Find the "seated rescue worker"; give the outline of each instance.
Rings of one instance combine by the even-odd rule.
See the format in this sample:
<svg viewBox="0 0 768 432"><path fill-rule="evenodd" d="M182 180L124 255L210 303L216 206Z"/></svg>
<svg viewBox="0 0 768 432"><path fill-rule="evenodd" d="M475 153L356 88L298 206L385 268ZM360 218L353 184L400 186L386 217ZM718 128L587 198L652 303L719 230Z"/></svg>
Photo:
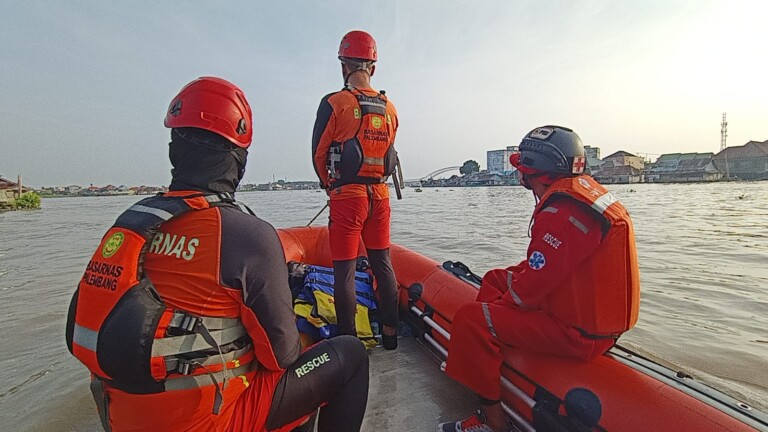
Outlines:
<svg viewBox="0 0 768 432"><path fill-rule="evenodd" d="M91 259L70 305L66 334L69 349L92 373L91 387L103 427L108 431L286 431L313 425L306 420L320 407L318 431L359 431L366 407L368 388L368 358L361 342L350 336L323 341L302 352L294 316L283 250L275 229L233 198L235 190L242 178L253 133L251 109L242 91L230 82L216 77L202 77L186 85L170 104L164 124L171 129L170 160L173 166L170 192L139 201L117 218Z"/></svg>
<svg viewBox="0 0 768 432"><path fill-rule="evenodd" d="M510 161L518 170L521 184L532 191L537 202L533 215L527 259L512 267L492 270L485 274L476 300L461 307L454 316L445 372L479 395L483 408L467 419L438 425L438 431L448 432L469 431L507 431L508 427L501 405L501 373L504 346L570 357L585 361L602 354L611 347L622 333L633 327L638 318L639 298L639 273L632 221L626 209L605 188L583 172L586 164L583 142L572 130L557 126L545 126L533 130L524 137L517 153L511 154Z"/></svg>

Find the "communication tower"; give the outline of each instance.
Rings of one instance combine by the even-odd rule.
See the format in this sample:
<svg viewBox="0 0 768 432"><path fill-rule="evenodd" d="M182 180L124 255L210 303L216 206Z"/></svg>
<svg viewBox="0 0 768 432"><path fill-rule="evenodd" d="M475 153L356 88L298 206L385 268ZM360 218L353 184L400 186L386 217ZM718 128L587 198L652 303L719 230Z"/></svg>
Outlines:
<svg viewBox="0 0 768 432"><path fill-rule="evenodd" d="M722 116L721 129L721 145L720 149L721 151L725 149L727 147L726 143L727 133L727 126L728 124L726 120L726 113L724 112Z"/></svg>
<svg viewBox="0 0 768 432"><path fill-rule="evenodd" d="M726 142L727 136L727 128L726 113L724 112L722 116L721 129L721 151L724 155L726 172L725 180L729 181L730 176L728 163L727 152L725 152L727 146Z"/></svg>

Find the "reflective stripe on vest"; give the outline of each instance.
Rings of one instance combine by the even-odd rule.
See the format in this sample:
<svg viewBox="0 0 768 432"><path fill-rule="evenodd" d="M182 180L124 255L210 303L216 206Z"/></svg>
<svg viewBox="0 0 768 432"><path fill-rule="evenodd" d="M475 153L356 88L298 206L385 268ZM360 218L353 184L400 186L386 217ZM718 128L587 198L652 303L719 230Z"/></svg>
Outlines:
<svg viewBox="0 0 768 432"><path fill-rule="evenodd" d="M375 165L379 165L383 166L384 162L384 159L382 158L365 157L363 158L363 162L364 164Z"/></svg>
<svg viewBox="0 0 768 432"><path fill-rule="evenodd" d="M201 335L196 333L189 335L166 337L155 339L153 343L151 352L153 357L162 357L204 350L212 347L210 343ZM247 335L245 328L241 325L223 330L211 330L210 334L219 346L225 345L233 342Z"/></svg>
<svg viewBox="0 0 768 432"><path fill-rule="evenodd" d="M600 214L604 214L604 213L609 206L617 201L615 197L609 192L608 192L596 199L594 203L592 204L592 208L599 212Z"/></svg>
<svg viewBox="0 0 768 432"><path fill-rule="evenodd" d="M126 211L140 212L152 214L166 221L170 220L174 215L161 209L154 208L138 204L135 204Z"/></svg>
<svg viewBox="0 0 768 432"><path fill-rule="evenodd" d="M357 98L358 103L361 107L362 112L362 116L369 114L376 114L386 116L386 99L384 99L382 95L368 96L360 92L354 93Z"/></svg>
<svg viewBox="0 0 768 432"><path fill-rule="evenodd" d="M201 320L203 325L210 330L220 330L240 325L240 320L236 318L201 317L196 317L180 312L175 312L172 317L168 325L170 327L180 328L190 331L193 329L195 320Z"/></svg>
<svg viewBox="0 0 768 432"><path fill-rule="evenodd" d="M89 329L79 325L75 323L73 337L73 342L91 351L96 351L96 347L98 342L98 332Z"/></svg>

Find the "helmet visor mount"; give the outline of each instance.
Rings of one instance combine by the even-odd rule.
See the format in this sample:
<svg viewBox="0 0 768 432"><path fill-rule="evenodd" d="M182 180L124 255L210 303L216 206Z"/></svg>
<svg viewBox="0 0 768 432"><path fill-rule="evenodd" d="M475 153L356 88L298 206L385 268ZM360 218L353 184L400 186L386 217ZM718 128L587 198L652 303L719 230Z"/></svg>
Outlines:
<svg viewBox="0 0 768 432"><path fill-rule="evenodd" d="M512 166L516 168L520 173L525 174L533 174L537 171L531 166L526 166L523 161L523 157L522 152L515 152L510 155L509 160Z"/></svg>
<svg viewBox="0 0 768 432"><path fill-rule="evenodd" d="M559 176L551 174L551 173L535 169L533 166L531 158L527 158L528 165L526 165L526 159L521 152L516 152L511 154L509 159L511 164L516 168L519 176L520 184L530 191L532 187L529 179L535 179L542 178L544 184L550 184Z"/></svg>

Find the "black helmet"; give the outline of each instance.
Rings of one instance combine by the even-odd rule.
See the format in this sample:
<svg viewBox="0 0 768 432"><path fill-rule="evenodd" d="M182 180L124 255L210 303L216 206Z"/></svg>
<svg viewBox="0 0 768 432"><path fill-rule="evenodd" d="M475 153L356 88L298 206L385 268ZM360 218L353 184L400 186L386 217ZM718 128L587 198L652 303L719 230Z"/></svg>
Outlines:
<svg viewBox="0 0 768 432"><path fill-rule="evenodd" d="M583 173L586 166L586 161L584 147L579 136L570 129L564 127L551 125L537 128L533 130L524 137L519 147L519 153L511 155L510 160L517 169L524 174L548 173L565 175L569 176Z"/></svg>

